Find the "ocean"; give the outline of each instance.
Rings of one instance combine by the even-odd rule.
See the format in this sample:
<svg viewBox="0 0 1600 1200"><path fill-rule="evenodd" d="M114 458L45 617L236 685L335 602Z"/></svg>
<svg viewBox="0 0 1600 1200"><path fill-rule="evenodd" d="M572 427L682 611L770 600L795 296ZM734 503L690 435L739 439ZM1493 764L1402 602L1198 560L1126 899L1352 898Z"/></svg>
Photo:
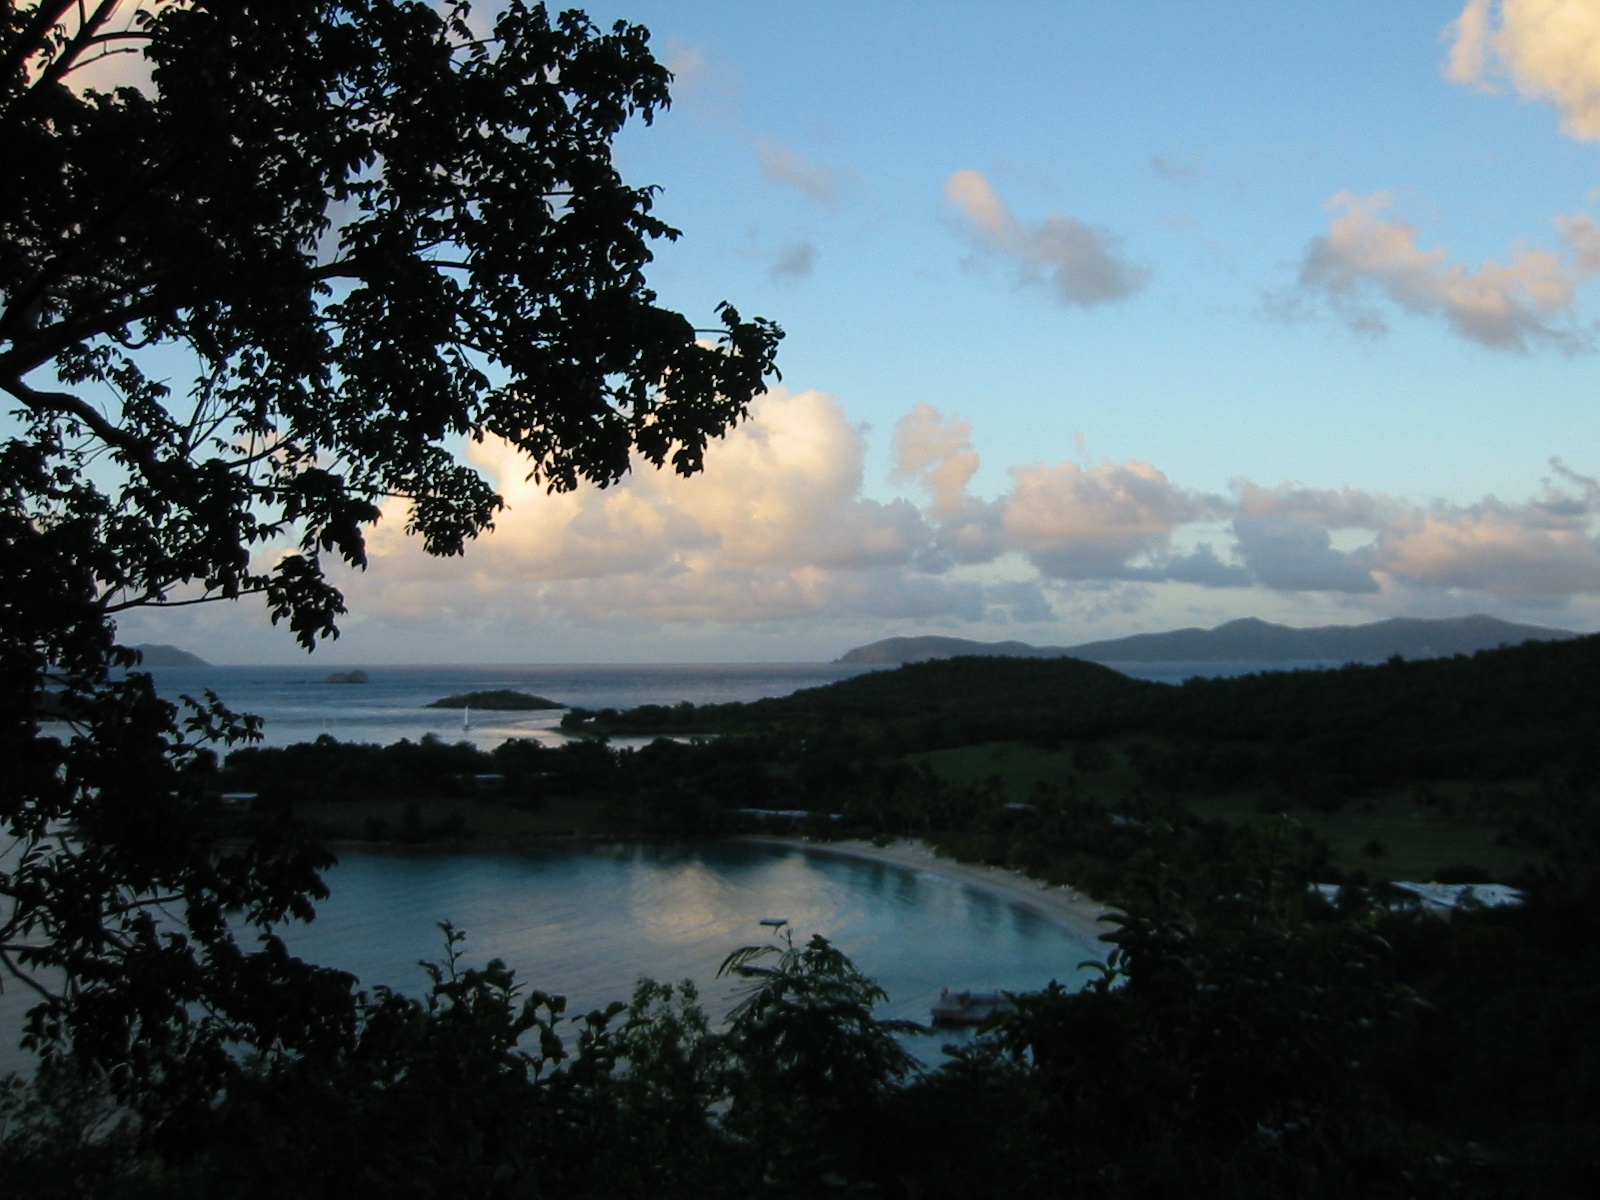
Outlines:
<svg viewBox="0 0 1600 1200"><path fill-rule="evenodd" d="M327 661L295 666L228 666L152 669L158 692L172 701L212 690L233 710L263 717L263 746L281 746L329 735L341 741L385 744L430 734L452 742L466 740L488 750L511 738L528 738L553 745L565 740L559 729L560 711L472 712L428 708L429 703L453 694L505 688L528 692L570 707L625 709L646 704L746 702L820 686L886 667L821 663L378 666L354 667ZM1265 670L1310 669L1338 665L1324 662L1277 663L1147 663L1110 665L1133 677L1172 685L1197 676L1233 676ZM331 683L329 677L361 670L367 683Z"/></svg>

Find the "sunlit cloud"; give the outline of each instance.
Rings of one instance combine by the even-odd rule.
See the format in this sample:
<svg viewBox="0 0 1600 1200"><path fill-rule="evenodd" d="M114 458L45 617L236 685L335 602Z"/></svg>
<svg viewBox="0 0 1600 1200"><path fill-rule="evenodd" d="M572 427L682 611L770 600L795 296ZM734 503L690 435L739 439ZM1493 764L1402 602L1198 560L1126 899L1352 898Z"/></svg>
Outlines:
<svg viewBox="0 0 1600 1200"><path fill-rule="evenodd" d="M1450 47L1443 74L1453 82L1488 91L1498 91L1508 82L1522 97L1551 104L1561 114L1563 131L1577 139L1600 139L1600 4L1587 0L1471 0L1446 31Z"/></svg>
<svg viewBox="0 0 1600 1200"><path fill-rule="evenodd" d="M1108 463L1088 467L1065 461L1054 465L1039 463L1012 468L1013 487L1006 504L1004 527L1008 546L1025 554L1045 576L1066 579L1145 577L1151 572L1131 567L1132 559L1161 556L1168 551L1173 532L1183 525L1217 514L1217 505L1175 485L1158 468L1142 462Z"/></svg>
<svg viewBox="0 0 1600 1200"><path fill-rule="evenodd" d="M1526 245L1517 246L1504 261L1489 260L1474 270L1450 259L1445 245L1423 248L1415 225L1383 215L1394 203L1388 192L1360 195L1346 191L1336 194L1326 205L1333 212L1327 233L1311 241L1303 257L1297 285L1302 296L1323 301L1355 330L1372 334L1386 333L1389 324L1381 300L1413 314L1442 317L1456 334L1489 348L1525 353L1537 346L1553 346L1569 351L1585 347L1591 339L1576 317L1575 303L1580 286L1600 271L1600 232L1587 214L1564 217L1555 222L1564 253Z"/></svg>
<svg viewBox="0 0 1600 1200"><path fill-rule="evenodd" d="M401 532L403 513L390 513L372 537L374 595L364 598L382 612L437 601L441 588L455 588L454 605L513 602L530 614L555 610L572 617L626 614L653 620L777 620L807 612L905 607L921 612L939 595L949 608L971 608L975 593L903 570L932 536L920 510L905 500L883 502L863 496L864 440L831 395L776 389L753 404L750 419L708 448L704 473L688 479L642 467L611 488L586 487L553 496L526 479L526 466L511 446L491 440L470 448L469 457L495 484L508 503L494 530L470 547L466 562L429 560Z"/></svg>
<svg viewBox="0 0 1600 1200"><path fill-rule="evenodd" d="M526 466L504 442L473 446L470 460L501 489L508 506L492 531L470 546L465 559L431 560L403 533L404 511L393 505L371 539L371 571L342 576L355 612L379 621L527 630L552 621L571 629L620 622L635 628L770 627L781 623L877 621L954 626L1047 623L1070 611L1074 619L1109 619L1185 586L1258 608L1275 597L1313 597L1384 613L1405 602L1474 608L1563 602L1600 594L1600 484L1557 463L1537 495L1525 501L1420 502L1365 491L1237 482L1221 497L1187 488L1150 463L1077 460L1017 464L999 495L974 495L980 464L970 421L921 403L899 420L893 434L893 479L916 497L881 501L866 494L866 436L825 392L777 389L754 404L750 419L708 448L705 473L688 479L642 467L611 488L551 495L526 480Z"/></svg>
<svg viewBox="0 0 1600 1200"><path fill-rule="evenodd" d="M1122 257L1122 239L1112 231L1085 224L1065 214L1053 214L1034 224L1018 221L981 172L961 169L950 176L945 185L945 197L961 221L961 227L980 254L1010 263L1021 286L1045 286L1062 306L1088 308L1125 299L1142 289L1148 281L1148 272Z"/></svg>
<svg viewBox="0 0 1600 1200"><path fill-rule="evenodd" d="M979 457L973 446L971 423L957 416L947 417L931 405L922 402L897 422L893 440L895 481L902 483L916 483L925 488L932 500L932 516L946 519L957 514L967 498L965 489L979 468Z"/></svg>
<svg viewBox="0 0 1600 1200"><path fill-rule="evenodd" d="M1600 592L1600 540L1594 529L1600 514L1600 487L1594 479L1578 475L1557 462L1541 496L1521 503L1505 503L1491 496L1469 506L1434 505L1411 512L1379 533L1375 547L1375 566L1390 577L1409 583L1475 591L1498 596L1556 598Z"/></svg>

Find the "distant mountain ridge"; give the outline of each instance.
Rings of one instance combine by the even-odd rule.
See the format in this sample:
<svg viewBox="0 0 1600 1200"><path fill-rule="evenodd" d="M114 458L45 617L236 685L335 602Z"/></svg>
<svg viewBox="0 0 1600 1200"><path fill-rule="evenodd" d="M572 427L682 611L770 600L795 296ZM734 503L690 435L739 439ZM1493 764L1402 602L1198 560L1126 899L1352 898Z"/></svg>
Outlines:
<svg viewBox="0 0 1600 1200"><path fill-rule="evenodd" d="M1294 628L1251 618L1234 620L1209 630L1195 627L1061 647L1032 645L1016 641L990 643L940 636L889 638L850 650L836 661L843 664L884 665L969 655L1016 657L1071 657L1099 663L1328 661L1373 663L1396 655L1416 659L1443 657L1532 641L1562 640L1583 635L1573 631L1511 623L1484 615L1439 619L1394 618L1361 625Z"/></svg>

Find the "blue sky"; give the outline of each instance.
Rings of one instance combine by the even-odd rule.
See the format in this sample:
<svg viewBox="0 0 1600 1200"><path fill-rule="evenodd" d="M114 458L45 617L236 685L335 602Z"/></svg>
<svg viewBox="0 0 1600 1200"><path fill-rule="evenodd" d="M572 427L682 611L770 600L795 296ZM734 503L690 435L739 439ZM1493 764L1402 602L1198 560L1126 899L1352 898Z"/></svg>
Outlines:
<svg viewBox="0 0 1600 1200"><path fill-rule="evenodd" d="M609 493L550 499L530 492L492 446L474 460L506 487L512 510L464 562L429 563L399 535L400 513L379 526L372 569L348 584L354 616L329 661L593 661L829 658L865 639L920 632L1065 643L1254 615L1298 625L1475 612L1582 629L1600 628L1600 355L1600 227L1600 4L1593 0L1360 4L737 4L674 2L591 7L595 19L640 21L677 75L673 110L624 134L616 158L629 181L660 185L659 213L684 233L661 251L651 278L665 302L703 319L721 299L784 325L783 384L707 462L706 479L689 484L639 476ZM289 658L291 648L239 614L202 612L146 621L130 634L187 643L222 660Z"/></svg>

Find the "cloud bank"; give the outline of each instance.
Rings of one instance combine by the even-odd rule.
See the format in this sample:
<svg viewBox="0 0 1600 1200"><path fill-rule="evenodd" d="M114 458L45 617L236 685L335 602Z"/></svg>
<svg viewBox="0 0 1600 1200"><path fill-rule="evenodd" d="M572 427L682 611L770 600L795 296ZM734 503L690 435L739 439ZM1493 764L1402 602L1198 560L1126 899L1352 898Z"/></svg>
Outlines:
<svg viewBox="0 0 1600 1200"><path fill-rule="evenodd" d="M1536 495L1523 501L1419 502L1367 492L1235 481L1226 496L1198 493L1145 462L1042 461L1014 466L999 496L971 494L980 463L970 422L921 403L899 421L893 435L894 478L916 497L881 500L866 495L866 437L827 393L778 389L756 402L749 420L707 450L705 473L690 479L642 468L614 487L551 496L526 482L523 463L501 442L474 446L470 457L498 486L509 504L494 530L469 547L465 560L431 560L403 533L404 509L393 505L371 539L371 570L343 578L354 612L382 621L501 629L617 622L664 627L768 627L787 622L1050 623L1068 611L1136 606L1176 584L1223 598L1312 597L1386 612L1430 605L1540 607L1600 595L1600 483L1556 463Z"/></svg>

